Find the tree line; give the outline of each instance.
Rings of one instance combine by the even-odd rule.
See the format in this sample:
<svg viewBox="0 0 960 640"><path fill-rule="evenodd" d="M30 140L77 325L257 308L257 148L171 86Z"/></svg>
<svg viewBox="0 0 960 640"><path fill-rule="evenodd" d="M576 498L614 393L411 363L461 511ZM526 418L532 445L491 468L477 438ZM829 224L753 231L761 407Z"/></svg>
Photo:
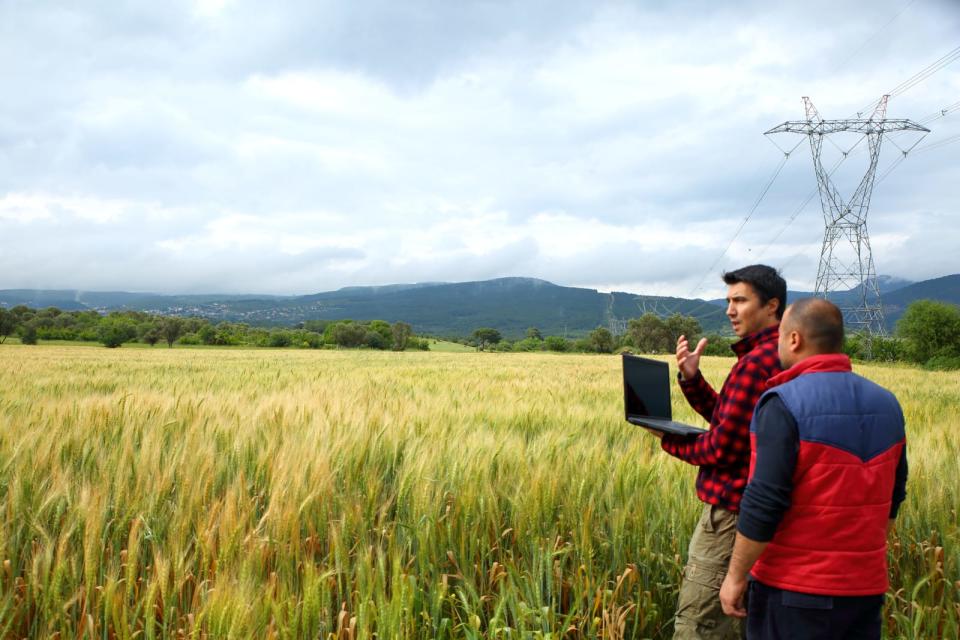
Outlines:
<svg viewBox="0 0 960 640"><path fill-rule="evenodd" d="M506 339L495 329L487 327L477 329L471 336L459 341L481 350L504 351L534 351L612 353L626 350L648 354L668 354L674 352L677 339L682 334L695 343L704 334L697 319L677 314L664 318L648 313L638 318L630 319L623 334L616 335L604 327L599 327L585 336L573 339L553 335L544 337L536 327L529 328L523 338L512 341ZM894 334L886 337L874 336L869 342L861 335L847 335L844 351L853 358L885 362L907 362L938 370L960 369L960 309L956 305L930 300L919 300L910 304L898 322ZM731 355L730 346L737 338L714 334L708 336L707 355Z"/></svg>
<svg viewBox="0 0 960 640"><path fill-rule="evenodd" d="M538 351L597 353L614 353L626 350L650 354L673 353L678 337L683 334L692 339L698 339L704 334L697 318L676 314L663 318L650 313L627 321L625 333L615 334L605 327L598 327L584 336L572 338L554 335L544 336L537 327L530 327L523 338L511 341L494 328L486 327L478 328L468 337L458 340L463 344L474 346L477 350L530 352ZM733 341L730 337L714 334L709 335L708 355L727 355L731 353L729 348Z"/></svg>
<svg viewBox="0 0 960 640"><path fill-rule="evenodd" d="M16 335L23 344L36 344L41 340L57 340L95 342L114 348L126 343L137 342L151 345L161 344L240 346L317 348L364 348L382 350L428 350L428 340L414 335L411 325L402 322L338 320L310 320L291 327L256 327L243 323L221 322L215 324L204 318L165 316L136 311L116 311L103 315L96 311L63 311L55 307L38 310L19 305L9 309L0 307L0 344L9 336Z"/></svg>
<svg viewBox="0 0 960 640"><path fill-rule="evenodd" d="M35 344L41 340L58 340L98 342L108 347L117 347L125 343L200 345L318 348L362 348L384 350L428 350L428 339L414 335L411 324L402 322L337 320L310 320L291 327L256 327L243 323L221 322L215 324L203 318L156 315L138 311L117 311L103 315L96 311L63 311L54 307L39 310L20 305L9 309L0 306L0 345L10 336L15 334L23 344ZM543 335L537 327L530 327L523 338L508 340L496 328L482 327L457 341L483 351L617 353L625 350L648 354L672 354L680 334L696 342L704 333L696 318L676 314L663 318L649 313L629 320L624 333L615 334L605 327L599 327L582 337ZM845 351L854 358L916 363L931 369L960 369L960 309L955 305L929 300L920 300L909 305L891 337L874 337L869 343L860 335L847 336ZM730 355L734 337L714 334L708 336L707 355Z"/></svg>

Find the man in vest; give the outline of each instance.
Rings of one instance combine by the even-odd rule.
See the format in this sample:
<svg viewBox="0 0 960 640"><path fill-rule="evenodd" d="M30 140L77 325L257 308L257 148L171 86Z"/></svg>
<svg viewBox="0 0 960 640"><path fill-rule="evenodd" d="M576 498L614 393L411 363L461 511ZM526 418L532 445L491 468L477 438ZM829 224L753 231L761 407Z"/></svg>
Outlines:
<svg viewBox="0 0 960 640"><path fill-rule="evenodd" d="M741 637L736 622L723 614L718 594L732 551L736 529L737 512L748 475L750 455L749 426L755 404L765 389L766 380L781 371L777 353L778 327L786 305L787 287L785 280L770 266L751 265L723 274L723 280L728 285L726 313L739 340L731 346L737 359L718 394L699 371L700 357L706 345L704 338L691 350L686 336L679 336L676 353L680 387L690 405L710 423L709 432L696 437L672 436L649 430L660 438L663 450L680 460L699 467L696 483L697 496L705 504L689 545L688 556L679 593L673 640L707 639L726 640Z"/></svg>
<svg viewBox="0 0 960 640"><path fill-rule="evenodd" d="M751 426L752 449L749 482L742 500L733 555L719 595L725 614L746 619L747 638L798 638L880 638L883 595L887 589L886 539L905 495L907 463L903 412L892 393L852 372L849 358L841 353L844 336L842 314L836 306L824 299L803 299L790 306L782 319L778 349L784 372L772 378L755 411Z"/></svg>

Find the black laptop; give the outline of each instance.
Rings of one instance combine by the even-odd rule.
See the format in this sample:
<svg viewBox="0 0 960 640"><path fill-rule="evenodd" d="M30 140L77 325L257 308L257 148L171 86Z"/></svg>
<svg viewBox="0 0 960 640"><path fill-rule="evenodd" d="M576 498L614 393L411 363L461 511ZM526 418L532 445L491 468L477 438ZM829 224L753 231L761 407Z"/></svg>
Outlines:
<svg viewBox="0 0 960 640"><path fill-rule="evenodd" d="M625 417L628 422L666 433L687 436L695 436L707 432L704 429L673 421L670 398L670 382L668 363L624 353L623 357L623 372Z"/></svg>

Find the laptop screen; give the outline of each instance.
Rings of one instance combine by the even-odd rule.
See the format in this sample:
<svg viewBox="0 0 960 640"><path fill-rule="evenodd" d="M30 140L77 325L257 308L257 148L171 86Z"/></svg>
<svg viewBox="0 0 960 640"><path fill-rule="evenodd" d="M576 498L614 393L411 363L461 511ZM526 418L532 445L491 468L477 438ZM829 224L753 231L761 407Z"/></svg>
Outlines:
<svg viewBox="0 0 960 640"><path fill-rule="evenodd" d="M623 353L623 369L625 408L627 419L631 416L644 416L669 420L673 417L670 402L670 387L668 363Z"/></svg>

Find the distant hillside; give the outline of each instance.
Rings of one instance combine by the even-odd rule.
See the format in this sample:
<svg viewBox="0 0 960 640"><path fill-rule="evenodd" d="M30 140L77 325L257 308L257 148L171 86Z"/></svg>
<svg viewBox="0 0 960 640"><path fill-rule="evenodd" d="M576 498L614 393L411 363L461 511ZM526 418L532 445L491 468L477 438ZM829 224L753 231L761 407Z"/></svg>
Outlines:
<svg viewBox="0 0 960 640"><path fill-rule="evenodd" d="M375 287L348 287L335 291L294 297L234 296L225 295L167 296L143 293L9 290L0 292L0 305L9 307L21 304L38 308L54 306L67 310L92 309L103 311L130 309L173 315L189 315L261 325L289 325L312 319L341 319L403 321L411 323L418 333L445 336L463 336L482 326L495 327L509 337L521 337L528 327L535 326L545 335L581 336L599 326L624 325L627 319L640 316L647 309L670 313L695 314L707 331L722 331L728 326L722 311L705 301L637 295L623 292L601 293L592 289L559 286L546 281L528 278L502 278L493 280L459 283L424 283Z"/></svg>
<svg viewBox="0 0 960 640"><path fill-rule="evenodd" d="M932 299L953 304L960 305L960 274L955 274L908 285L888 294L882 294L885 316L888 326L892 328L911 302L921 299Z"/></svg>
<svg viewBox="0 0 960 640"><path fill-rule="evenodd" d="M960 306L960 273L918 282L914 282L890 276L878 276L878 282L884 309L885 318L888 330L894 330L896 323L911 302L922 299L932 299ZM846 292L830 292L829 299L840 305L855 303L860 293L859 286ZM813 292L801 291L788 291L788 301L813 296ZM719 306L725 305L725 301L721 299L710 300L710 302Z"/></svg>
<svg viewBox="0 0 960 640"><path fill-rule="evenodd" d="M21 304L37 308L55 306L65 310L91 309L99 311L130 309L173 315L194 316L260 325L291 325L311 319L341 319L403 321L411 323L417 333L444 336L463 336L482 326L493 326L512 339L523 335L528 327L535 326L545 335L581 336L599 326L614 326L622 330L627 320L649 311L662 315L676 312L696 317L707 332L730 332L721 300L710 301L640 295L624 292L602 293L592 289L560 286L546 281L528 278L503 278L478 282L400 284L375 287L348 287L335 291L299 296L232 295L228 294L171 296L145 293L109 292L85 292L70 290L0 290L0 306L10 307ZM892 326L910 302L924 297L960 304L960 274L915 283L889 278L882 279L883 295L888 322ZM789 292L790 299L811 295L806 292ZM838 302L856 292L836 294Z"/></svg>
<svg viewBox="0 0 960 640"><path fill-rule="evenodd" d="M114 310L118 309L151 310L212 304L220 302L237 302L250 299L265 300L281 300L285 297L264 295L236 294L168 295L146 293L114 292L91 292L76 290L0 289L0 306L10 307L24 305L33 308L57 307L62 310Z"/></svg>

